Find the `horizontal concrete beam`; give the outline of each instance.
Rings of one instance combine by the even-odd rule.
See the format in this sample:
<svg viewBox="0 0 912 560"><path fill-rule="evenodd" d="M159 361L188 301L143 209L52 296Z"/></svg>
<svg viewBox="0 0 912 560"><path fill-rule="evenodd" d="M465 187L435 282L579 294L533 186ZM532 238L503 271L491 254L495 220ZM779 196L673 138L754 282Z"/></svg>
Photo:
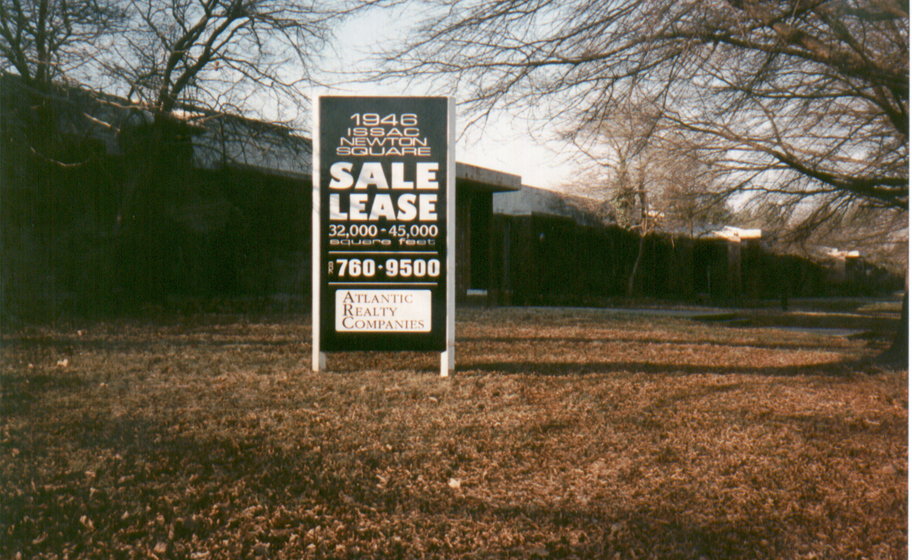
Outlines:
<svg viewBox="0 0 912 560"><path fill-rule="evenodd" d="M456 162L456 177L457 181L468 181L486 189L492 192L517 191L521 189L522 183L520 176L493 170L459 162Z"/></svg>

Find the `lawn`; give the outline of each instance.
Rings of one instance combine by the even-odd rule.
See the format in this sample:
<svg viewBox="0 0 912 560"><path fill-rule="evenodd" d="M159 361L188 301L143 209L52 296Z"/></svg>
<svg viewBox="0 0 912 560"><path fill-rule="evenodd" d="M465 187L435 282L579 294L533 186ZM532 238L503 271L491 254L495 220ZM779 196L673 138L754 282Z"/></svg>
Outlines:
<svg viewBox="0 0 912 560"><path fill-rule="evenodd" d="M211 314L24 328L2 334L0 440L0 558L304 559L309 558L906 559L908 372L880 368L869 361L884 344L880 338L824 336L763 326L730 326L666 317L574 309L504 309L461 309L457 321L457 375L439 378L439 356L421 353L330 353L328 373L311 373L310 319Z"/></svg>

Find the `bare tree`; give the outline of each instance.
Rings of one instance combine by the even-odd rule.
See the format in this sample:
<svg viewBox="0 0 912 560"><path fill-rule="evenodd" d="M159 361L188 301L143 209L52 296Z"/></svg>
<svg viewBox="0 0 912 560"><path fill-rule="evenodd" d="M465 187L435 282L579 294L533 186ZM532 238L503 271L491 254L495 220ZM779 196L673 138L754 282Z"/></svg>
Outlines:
<svg viewBox="0 0 912 560"><path fill-rule="evenodd" d="M173 131L175 121L204 123L215 115L233 114L272 120L303 116L307 104L306 87L315 84L315 66L331 38L332 31L342 19L380 0L297 1L293 0L131 0L123 3L112 0L1 0L0 11L0 58L3 72L16 77L17 83L33 93L18 114L37 154L51 151L58 118L47 111L68 94L53 93L54 87L62 85L122 95L132 107L145 113L145 118ZM106 115L82 115L98 126L118 131L123 123L113 112ZM99 102L111 103L109 95L98 95ZM36 116L45 118L41 127Z"/></svg>
<svg viewBox="0 0 912 560"><path fill-rule="evenodd" d="M0 52L3 71L17 76L26 86L44 91L54 82L80 86L111 94L119 94L146 111L164 118L176 110L207 108L216 112L256 117L269 120L300 116L306 105L305 89L316 82L316 67L331 38L333 30L345 17L376 4L379 0L298 1L292 0L131 0L124 2L109 0L2 0L0 7ZM118 123L99 123L112 127Z"/></svg>
<svg viewBox="0 0 912 560"><path fill-rule="evenodd" d="M707 228L717 228L732 224L733 216L730 203L715 168L698 159L690 157L687 153L675 155L673 178L657 196L667 229L674 232L686 234L690 239L704 234Z"/></svg>
<svg viewBox="0 0 912 560"><path fill-rule="evenodd" d="M53 206L46 201L64 197L59 191L65 182L53 178L53 173L85 167L91 158L107 162L90 141L74 150L74 130L86 140L98 129L119 140L119 150L131 164L107 174L118 179L116 219L103 236L117 241L117 270L125 276L128 289L144 300L161 294L163 264L169 257L165 242L170 234L166 218L167 204L192 190L193 138L206 131L228 131L247 116L275 122L302 116L307 103L305 89L315 83L316 67L336 25L347 16L376 2L372 0L66 0L0 0L0 45L5 83L22 85L29 101L19 104L15 126L24 143L3 138L8 146L29 145L28 178L17 183L35 191L21 196L36 215ZM11 219L3 222L11 237L29 237L33 222L60 228L61 221L47 217L22 223L22 232L12 232ZM248 125L245 133L275 137L276 128ZM12 130L9 115L4 114L5 133ZM73 228L82 217L72 215ZM12 150L5 150L4 157L13 157ZM101 105L111 110L87 109ZM68 122L60 118L64 107ZM94 96L88 104L83 96Z"/></svg>
<svg viewBox="0 0 912 560"><path fill-rule="evenodd" d="M567 136L570 141L576 144L585 161L585 176L570 187L594 202L610 220L625 228L636 232L639 238L637 255L628 278L627 295L634 296L635 282L644 252L646 237L660 227L653 196L663 183L658 160L662 159L662 153L654 148L660 136L658 114L649 111L648 103L626 102L611 118L602 121L584 135L572 130Z"/></svg>
<svg viewBox="0 0 912 560"><path fill-rule="evenodd" d="M650 99L661 108L662 126L689 135L701 150L699 156L727 173L730 194L764 194L791 208L809 230L857 205L908 215L908 147L909 27L908 4L897 0L730 0L717 2L664 0L466 0L441 2L440 9L432 12L408 45L386 55L384 78L425 77L442 81L460 93L478 123L500 108L526 114L585 136L611 118L619 104L629 99Z"/></svg>
<svg viewBox="0 0 912 560"><path fill-rule="evenodd" d="M3 117L25 132L23 136L32 153L44 158L50 163L57 163L55 151L58 113L48 100L58 95L54 88L64 82L72 82L92 71L92 51L121 30L126 17L114 1L106 0L76 0L69 2L54 0L1 0L0 5L0 67L4 73L16 75L23 91L23 102L16 110L9 112Z"/></svg>
<svg viewBox="0 0 912 560"><path fill-rule="evenodd" d="M168 226L163 218L170 200L174 200L189 182L196 143L192 139L207 130L210 135L232 128L216 121L247 115L273 120L302 114L306 103L305 87L312 85L316 74L313 66L328 43L334 25L364 3L342 1L325 3L290 0L131 0L128 5L129 30L121 35L116 46L99 56L106 88L125 96L136 109L127 119L118 124L121 148L132 163L122 192L118 226L124 233L125 254L131 256L126 272L128 290L143 300L161 296L163 264L173 257L163 241L168 238ZM248 125L244 134L254 135L259 128ZM145 255L133 260L132 255Z"/></svg>
<svg viewBox="0 0 912 560"><path fill-rule="evenodd" d="M594 130L569 130L567 137L579 151L577 159L583 171L568 187L588 201L590 210L603 215L603 220L615 223L638 234L639 239L637 255L628 279L627 294L633 296L638 271L643 257L647 235L654 232L685 233L692 237L699 233L698 228L713 223L725 207L725 191L719 188L717 172L700 159L698 150L687 136L668 126L661 113L661 109L650 100L628 100L617 103L614 113L599 122Z"/></svg>
<svg viewBox="0 0 912 560"><path fill-rule="evenodd" d="M627 99L651 99L661 106L663 120L695 136L733 174L737 190L758 190L796 197L821 196L863 198L881 206L908 207L908 10L902 1L872 0L852 2L815 0L775 1L682 2L666 0L638 1L503 0L490 2L446 2L446 11L434 12L409 45L387 57L386 77L424 76L447 79L482 118L493 110L506 107L549 119L564 128L586 134L607 118Z"/></svg>
<svg viewBox="0 0 912 560"><path fill-rule="evenodd" d="M99 42L121 31L125 15L116 2L108 0L76 0L67 2L58 0L3 0L0 4L0 52L4 71L17 73L24 83L33 88L47 90L55 80L64 80L84 74L92 59L92 48L102 46Z"/></svg>
<svg viewBox="0 0 912 560"><path fill-rule="evenodd" d="M328 42L335 25L348 15L373 3L352 1L326 2L282 0L131 0L129 11L131 26L116 48L102 57L102 66L115 87L127 97L158 112L167 113L184 104L263 117L263 106L275 105L274 110L299 110L306 100L302 90L315 84L315 66Z"/></svg>

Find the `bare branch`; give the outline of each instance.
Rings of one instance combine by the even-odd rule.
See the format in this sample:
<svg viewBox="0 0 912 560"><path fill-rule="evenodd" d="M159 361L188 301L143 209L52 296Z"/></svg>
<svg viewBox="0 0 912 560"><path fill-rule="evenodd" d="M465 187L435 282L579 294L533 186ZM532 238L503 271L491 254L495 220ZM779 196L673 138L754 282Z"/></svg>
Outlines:
<svg viewBox="0 0 912 560"><path fill-rule="evenodd" d="M907 4L889 0L776 2L769 0L731 0L727 2L611 0L463 0L439 2L407 45L382 54L384 68L371 79L431 78L460 96L467 111L478 116L468 122L483 124L493 111L506 110L559 126L556 135L580 147L583 161L605 155L592 144L611 141L600 132L627 101L652 103L661 109L658 130L679 130L693 146L701 146L699 159L711 163L739 193L763 192L801 204L824 194L901 209L908 209L909 27Z"/></svg>

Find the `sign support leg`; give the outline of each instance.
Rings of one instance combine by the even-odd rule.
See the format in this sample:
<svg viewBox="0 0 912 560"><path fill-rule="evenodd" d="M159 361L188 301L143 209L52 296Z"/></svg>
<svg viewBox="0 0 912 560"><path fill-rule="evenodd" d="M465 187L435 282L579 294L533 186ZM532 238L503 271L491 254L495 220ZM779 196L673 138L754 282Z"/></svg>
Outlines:
<svg viewBox="0 0 912 560"><path fill-rule="evenodd" d="M455 139L455 101L452 97L447 99L448 123L448 144L450 148L447 152L447 207L446 214L447 227L446 242L447 252L446 256L447 264L446 293L446 324L445 331L446 348L441 357L441 377L447 377L455 372L455 344L456 282L455 270L456 266L456 235L455 231L456 221L456 180Z"/></svg>
<svg viewBox="0 0 912 560"><path fill-rule="evenodd" d="M441 368L440 377L448 377L455 371L455 366L454 353L452 349L450 349L441 353Z"/></svg>
<svg viewBox="0 0 912 560"><path fill-rule="evenodd" d="M322 272L320 259L322 234L321 213L320 169L319 163L320 159L320 149L319 134L314 134L313 150L313 162L318 163L312 166L312 232L311 236L312 246L312 369L315 374L325 370L326 366L325 354L322 350L320 329ZM320 131L320 99L318 95L314 112L313 131Z"/></svg>

